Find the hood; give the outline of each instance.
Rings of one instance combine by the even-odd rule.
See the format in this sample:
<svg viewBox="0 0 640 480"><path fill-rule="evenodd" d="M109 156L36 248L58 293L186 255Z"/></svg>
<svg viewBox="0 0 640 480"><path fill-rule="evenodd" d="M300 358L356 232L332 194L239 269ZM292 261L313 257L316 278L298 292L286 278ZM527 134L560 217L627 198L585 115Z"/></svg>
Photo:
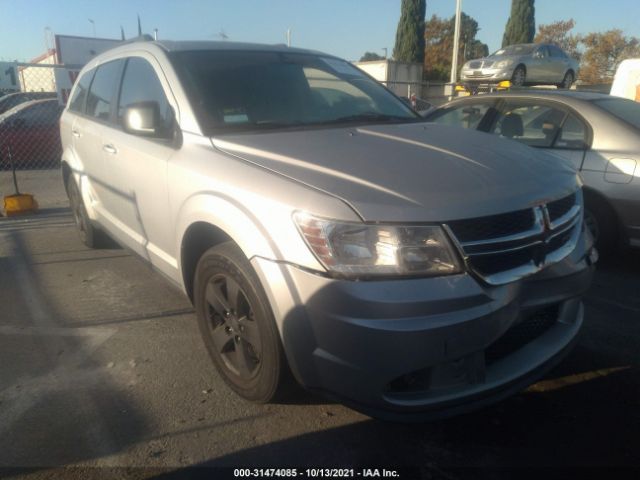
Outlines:
<svg viewBox="0 0 640 480"><path fill-rule="evenodd" d="M347 203L366 221L438 222L496 214L528 207L566 195L577 187L577 173L567 162L541 151L493 135L429 123L386 125L229 135L211 138L215 148L335 196Z"/></svg>

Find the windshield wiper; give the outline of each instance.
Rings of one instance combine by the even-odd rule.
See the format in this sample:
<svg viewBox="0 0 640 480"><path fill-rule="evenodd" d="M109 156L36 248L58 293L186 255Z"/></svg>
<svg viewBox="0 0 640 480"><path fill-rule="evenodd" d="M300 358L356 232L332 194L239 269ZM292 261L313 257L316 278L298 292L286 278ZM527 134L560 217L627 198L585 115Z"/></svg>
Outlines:
<svg viewBox="0 0 640 480"><path fill-rule="evenodd" d="M419 120L419 118L408 117L384 114L373 112L361 112L363 113L339 117L334 119L318 122L320 124L333 124L357 122L395 122L402 121L411 122Z"/></svg>

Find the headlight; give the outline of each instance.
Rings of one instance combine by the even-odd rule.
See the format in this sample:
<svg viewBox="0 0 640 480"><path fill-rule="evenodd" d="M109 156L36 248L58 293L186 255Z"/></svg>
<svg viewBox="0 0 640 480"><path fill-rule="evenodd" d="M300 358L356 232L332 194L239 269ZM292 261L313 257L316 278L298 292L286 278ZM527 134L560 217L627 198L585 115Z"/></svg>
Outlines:
<svg viewBox="0 0 640 480"><path fill-rule="evenodd" d="M504 68L509 66L513 64L514 63L513 60L504 60L499 62L498 61L495 65L495 68Z"/></svg>
<svg viewBox="0 0 640 480"><path fill-rule="evenodd" d="M437 226L387 225L345 222L315 217L303 212L296 212L293 217L300 233L311 250L326 269L333 273L349 277L402 275L409 276L430 276L454 274L462 271L460 262L442 228Z"/></svg>

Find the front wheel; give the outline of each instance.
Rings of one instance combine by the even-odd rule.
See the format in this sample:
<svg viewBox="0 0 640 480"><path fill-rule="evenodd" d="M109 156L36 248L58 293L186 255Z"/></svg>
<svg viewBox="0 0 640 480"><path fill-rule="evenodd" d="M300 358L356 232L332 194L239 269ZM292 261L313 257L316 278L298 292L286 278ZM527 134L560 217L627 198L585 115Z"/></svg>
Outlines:
<svg viewBox="0 0 640 480"><path fill-rule="evenodd" d="M511 81L512 85L518 87L524 86L524 85L526 81L526 71L524 67L522 66L518 66L514 71Z"/></svg>
<svg viewBox="0 0 640 480"><path fill-rule="evenodd" d="M257 275L239 247L231 241L212 248L205 252L199 261L196 269L194 287L194 300L200 332L213 363L226 384L239 395L245 399L259 403L269 402L279 393L285 377L286 363L272 311Z"/></svg>
<svg viewBox="0 0 640 480"><path fill-rule="evenodd" d="M616 218L614 213L607 205L602 202L595 200L585 199L585 224L594 238L594 243L597 249L604 255L611 252L617 243L618 239Z"/></svg>

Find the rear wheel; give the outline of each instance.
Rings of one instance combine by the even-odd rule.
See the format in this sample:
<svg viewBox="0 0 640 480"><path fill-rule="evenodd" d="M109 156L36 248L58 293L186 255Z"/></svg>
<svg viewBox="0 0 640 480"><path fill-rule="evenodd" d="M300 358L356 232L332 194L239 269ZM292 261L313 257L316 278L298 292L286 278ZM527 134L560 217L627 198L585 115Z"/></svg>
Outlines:
<svg viewBox="0 0 640 480"><path fill-rule="evenodd" d="M564 89L570 89L575 79L574 76L573 72L569 71L567 72L566 72L562 82L556 86L559 88Z"/></svg>
<svg viewBox="0 0 640 480"><path fill-rule="evenodd" d="M97 248L99 233L97 229L92 224L87 212L81 195L78 187L74 179L73 175L69 175L66 186L71 208L79 235L82 242L87 246L91 248Z"/></svg>
<svg viewBox="0 0 640 480"><path fill-rule="evenodd" d="M512 85L518 87L524 86L524 85L526 81L526 71L524 67L525 66L519 65L514 71L511 81Z"/></svg>
<svg viewBox="0 0 640 480"><path fill-rule="evenodd" d="M224 381L239 395L248 400L260 403L270 402L281 390L287 367L275 321L265 293L252 267L238 246L231 241L209 249L200 259L196 269L194 287L194 299L200 332L212 361Z"/></svg>

